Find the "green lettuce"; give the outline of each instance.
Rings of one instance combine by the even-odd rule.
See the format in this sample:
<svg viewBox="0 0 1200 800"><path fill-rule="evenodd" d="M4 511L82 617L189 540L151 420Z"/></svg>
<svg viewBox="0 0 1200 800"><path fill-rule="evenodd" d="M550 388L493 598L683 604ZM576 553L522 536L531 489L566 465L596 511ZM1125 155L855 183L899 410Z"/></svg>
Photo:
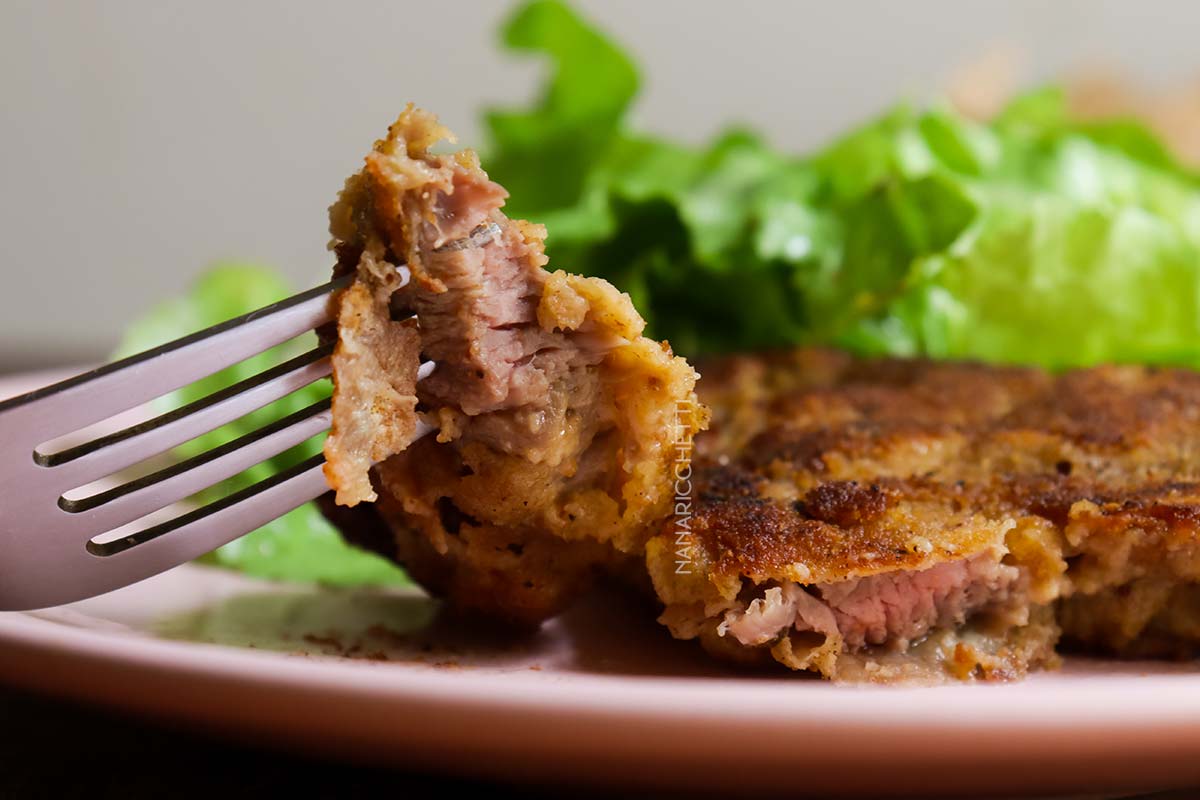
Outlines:
<svg viewBox="0 0 1200 800"><path fill-rule="evenodd" d="M631 294L655 334L686 354L826 343L866 354L922 355L1030 363L1057 368L1111 361L1200 364L1200 197L1196 180L1145 127L1133 120L1081 122L1070 117L1061 91L1050 87L1018 98L990 124L976 123L948 108L899 106L811 155L779 153L747 130L734 130L696 148L637 132L628 122L635 82L628 59L559 1L541 0L519 10L506 28L506 41L548 57L551 67L543 100L526 112L491 113L486 163L497 181L515 187L509 213L549 225L548 253L556 266L606 277ZM563 97L586 98L586 113Z"/></svg>

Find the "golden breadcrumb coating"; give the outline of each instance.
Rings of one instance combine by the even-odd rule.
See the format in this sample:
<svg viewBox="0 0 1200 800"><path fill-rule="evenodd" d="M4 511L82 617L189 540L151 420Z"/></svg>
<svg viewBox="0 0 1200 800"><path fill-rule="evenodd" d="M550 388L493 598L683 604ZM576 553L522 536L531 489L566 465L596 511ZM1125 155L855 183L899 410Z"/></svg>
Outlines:
<svg viewBox="0 0 1200 800"><path fill-rule="evenodd" d="M395 534L394 555L428 588L463 606L523 622L535 622L557 611L597 574L641 555L645 541L672 506L674 468L690 459L691 438L706 423L707 413L695 399L696 372L665 343L650 341L629 298L602 280L546 270L543 227L505 218L500 210L507 193L487 177L471 150L440 156L429 149L447 134L431 115L409 107L367 157L365 170L350 178L330 217L339 275L354 274L355 282L341 297L337 348L334 354L334 429L326 445L327 471L342 505L379 498L375 510ZM418 413L438 429L437 435L411 443L415 424L412 396ZM437 364L432 374L412 388L420 353ZM413 279L403 287L397 277L403 262ZM416 326L398 319L415 312Z"/></svg>

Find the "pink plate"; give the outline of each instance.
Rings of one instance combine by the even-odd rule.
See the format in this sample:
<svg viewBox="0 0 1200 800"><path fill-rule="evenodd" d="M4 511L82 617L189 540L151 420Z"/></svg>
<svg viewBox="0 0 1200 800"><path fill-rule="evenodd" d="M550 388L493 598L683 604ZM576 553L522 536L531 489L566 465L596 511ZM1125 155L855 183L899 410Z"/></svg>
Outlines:
<svg viewBox="0 0 1200 800"><path fill-rule="evenodd" d="M599 596L538 632L521 638L439 616L436 604L414 591L338 591L257 581L218 570L189 565L102 597L47 611L0 614L0 680L220 731L234 737L395 765L483 776L819 793L909 790L924 793L1135 790L1200 783L1200 671L1192 665L1069 661L1064 671L1009 685L909 689L838 687L780 672L739 675L707 661L691 644L674 641L652 621L653 609L622 598ZM0 397L28 388L31 379L0 381Z"/></svg>

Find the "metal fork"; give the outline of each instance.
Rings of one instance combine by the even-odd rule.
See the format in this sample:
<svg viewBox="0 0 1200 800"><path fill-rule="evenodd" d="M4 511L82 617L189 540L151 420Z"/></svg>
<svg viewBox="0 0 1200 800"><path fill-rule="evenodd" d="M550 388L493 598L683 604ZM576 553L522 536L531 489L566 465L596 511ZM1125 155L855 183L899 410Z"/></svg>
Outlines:
<svg viewBox="0 0 1200 800"><path fill-rule="evenodd" d="M79 499L67 499L67 493L145 461L252 412L330 374L329 348L322 346L200 400L132 426L53 453L39 449L47 443L134 408L331 322L330 295L347 285L351 277L344 277L209 329L0 404L0 611L41 608L87 598L146 578L193 559L247 533L328 491L321 454L236 493L109 541L100 540L108 533L182 501L327 430L331 420L330 401L324 400L198 456ZM443 249L486 245L500 229L490 222ZM417 375L426 377L435 365L426 361Z"/></svg>

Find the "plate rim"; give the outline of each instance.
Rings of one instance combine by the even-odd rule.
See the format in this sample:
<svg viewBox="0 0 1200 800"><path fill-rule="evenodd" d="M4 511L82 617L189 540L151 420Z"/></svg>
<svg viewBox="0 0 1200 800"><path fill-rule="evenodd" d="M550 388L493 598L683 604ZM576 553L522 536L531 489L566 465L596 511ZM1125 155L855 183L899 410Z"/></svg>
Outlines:
<svg viewBox="0 0 1200 800"><path fill-rule="evenodd" d="M133 632L89 630L19 612L0 613L0 681L263 744L358 761L493 778L715 789L773 788L801 771L811 791L834 793L897 790L959 794L973 789L985 775L992 791L1144 790L1200 783L1200 676L1188 674L1137 676L1055 676L1038 683L907 688L840 686L801 678L790 685L703 677L620 676L486 669L452 669L240 649L223 645L163 640ZM711 765L729 760L731 738L738 743L739 768L716 775ZM897 772L928 761L930 741L938 742L936 771ZM1063 680L1089 682L1089 692L1064 692ZM1097 689L1115 702L1096 703ZM1164 693L1162 678L1176 690Z"/></svg>
<svg viewBox="0 0 1200 800"><path fill-rule="evenodd" d="M809 718L837 714L836 726L886 728L910 724L913 703L922 707L921 723L972 732L999 724L1077 729L1080 724L1186 723L1200 734L1200 673L1136 673L1154 667L1143 662L1124 663L1122 672L1100 673L1044 672L1013 683L918 686L839 685L791 674L768 678L619 675L468 666L440 667L435 665L267 651L219 644L162 639L136 632L94 630L36 616L36 612L0 612L0 670L21 655L78 658L239 682L404 700L414 697L504 712L561 710L627 716L632 706L657 718L728 720L729 716L751 713L763 724L792 721L799 711ZM977 713L963 716L955 701L970 700ZM1111 698L1111 703L1095 704L1097 691ZM498 694L493 684L503 680L506 693ZM1164 682L1172 685L1169 699L1163 697Z"/></svg>
<svg viewBox="0 0 1200 800"><path fill-rule="evenodd" d="M1041 673L1011 684L921 687L840 686L783 673L778 679L603 674L522 668L454 667L283 653L161 638L131 630L88 628L28 612L0 614L0 682L246 737L259 733L282 745L394 765L398 757L416 766L495 777L546 778L708 788L771 787L805 769L814 791L869 791L884 786L914 790L966 791L987 773L992 790L1154 788L1200 782L1200 672L1155 673L1150 665L1125 665L1119 673ZM927 762L930 736L939 739L939 772L927 780L916 774L898 778L893 770ZM741 767L728 774L713 773L714 760L728 757L730 735L737 738ZM61 370L0 376L0 389L46 379ZM861 770L861 753L870 754L873 769Z"/></svg>

